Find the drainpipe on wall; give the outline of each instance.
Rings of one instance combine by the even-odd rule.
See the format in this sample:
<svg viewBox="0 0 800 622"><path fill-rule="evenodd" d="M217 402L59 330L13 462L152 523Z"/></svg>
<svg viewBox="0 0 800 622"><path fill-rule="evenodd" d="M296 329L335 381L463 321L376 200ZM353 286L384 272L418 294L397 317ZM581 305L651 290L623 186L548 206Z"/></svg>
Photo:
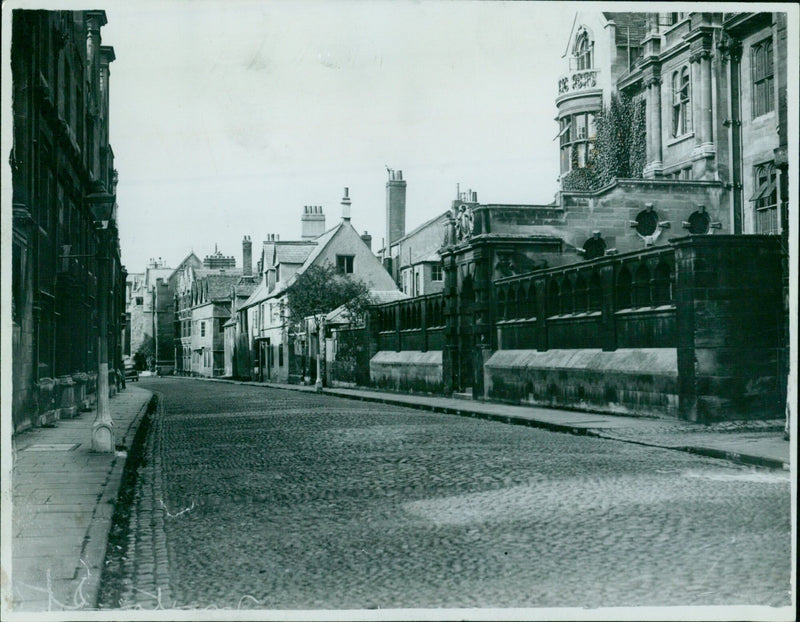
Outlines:
<svg viewBox="0 0 800 622"><path fill-rule="evenodd" d="M743 159L741 133L740 68L741 54L741 43L733 42L730 52L730 88L731 116L729 120L731 143L731 162L732 224L733 234L740 234L744 232L743 203L742 165Z"/></svg>

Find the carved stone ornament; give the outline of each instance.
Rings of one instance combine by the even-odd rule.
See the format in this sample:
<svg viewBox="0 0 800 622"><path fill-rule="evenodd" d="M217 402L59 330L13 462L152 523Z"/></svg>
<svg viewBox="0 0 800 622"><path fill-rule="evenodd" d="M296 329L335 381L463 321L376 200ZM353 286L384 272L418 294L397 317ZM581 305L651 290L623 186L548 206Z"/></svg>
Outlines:
<svg viewBox="0 0 800 622"><path fill-rule="evenodd" d="M455 211L454 217L455 221L456 237L456 241L459 243L467 241L472 235L474 224L474 218L472 208L462 203Z"/></svg>

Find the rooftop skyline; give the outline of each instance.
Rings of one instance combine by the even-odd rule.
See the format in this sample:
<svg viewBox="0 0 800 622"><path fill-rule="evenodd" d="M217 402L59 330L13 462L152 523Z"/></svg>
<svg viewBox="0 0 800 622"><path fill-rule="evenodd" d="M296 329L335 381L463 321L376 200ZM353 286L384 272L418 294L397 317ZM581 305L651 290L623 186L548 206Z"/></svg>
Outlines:
<svg viewBox="0 0 800 622"><path fill-rule="evenodd" d="M343 187L350 187L353 224L359 232L370 231L376 251L384 236L386 166L403 171L407 184L407 231L447 208L459 185L476 190L480 201L546 203L553 199L558 171L554 98L563 49L575 8L545 4L410 2L235 2L141 2L131 6L112 1L105 4L109 23L102 29L103 44L114 46L117 60L111 66L111 140L119 172L118 201L123 264L131 271L140 271L150 257L159 256L174 267L193 249L201 258L217 247L241 261L241 239L248 234L257 244L270 232L285 240L299 238L303 205L323 205L327 229L339 222Z"/></svg>

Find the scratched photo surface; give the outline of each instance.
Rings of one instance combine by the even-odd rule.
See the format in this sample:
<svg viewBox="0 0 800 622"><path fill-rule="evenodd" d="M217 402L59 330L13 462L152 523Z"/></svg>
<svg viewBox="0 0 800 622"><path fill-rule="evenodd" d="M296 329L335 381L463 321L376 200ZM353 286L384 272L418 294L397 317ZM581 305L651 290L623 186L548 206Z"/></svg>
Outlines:
<svg viewBox="0 0 800 622"><path fill-rule="evenodd" d="M42 2L14 0L2 12L2 474L2 614L8 620L65 619L794 619L796 592L796 318L798 50L800 13L795 5L701 4L285 0Z"/></svg>

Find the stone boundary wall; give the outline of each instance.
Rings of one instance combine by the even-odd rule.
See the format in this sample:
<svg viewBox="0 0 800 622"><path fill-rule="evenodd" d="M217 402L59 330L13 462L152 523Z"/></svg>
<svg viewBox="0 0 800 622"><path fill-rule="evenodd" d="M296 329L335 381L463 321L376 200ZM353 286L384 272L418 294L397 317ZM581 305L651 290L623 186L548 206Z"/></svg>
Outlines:
<svg viewBox="0 0 800 622"><path fill-rule="evenodd" d="M486 397L493 400L612 413L677 417L679 410L677 352L675 348L642 348L611 351L593 350L507 350L495 352L484 366Z"/></svg>
<svg viewBox="0 0 800 622"><path fill-rule="evenodd" d="M436 393L442 393L443 387L442 350L425 352L417 351L379 351L370 359L370 380L373 385L379 388L400 391Z"/></svg>

